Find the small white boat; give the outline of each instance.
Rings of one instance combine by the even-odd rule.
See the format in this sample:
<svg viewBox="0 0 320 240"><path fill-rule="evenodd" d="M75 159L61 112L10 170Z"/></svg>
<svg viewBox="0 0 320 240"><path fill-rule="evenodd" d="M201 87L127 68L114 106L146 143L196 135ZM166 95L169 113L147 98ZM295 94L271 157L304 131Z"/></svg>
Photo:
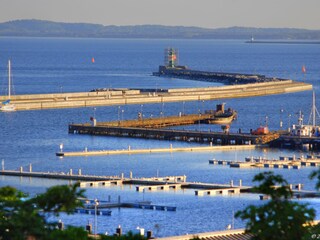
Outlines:
<svg viewBox="0 0 320 240"><path fill-rule="evenodd" d="M2 104L0 108L0 111L7 112L15 111L16 109L15 105L10 102L11 94L11 62L9 59L8 64L8 99L6 101L2 102Z"/></svg>

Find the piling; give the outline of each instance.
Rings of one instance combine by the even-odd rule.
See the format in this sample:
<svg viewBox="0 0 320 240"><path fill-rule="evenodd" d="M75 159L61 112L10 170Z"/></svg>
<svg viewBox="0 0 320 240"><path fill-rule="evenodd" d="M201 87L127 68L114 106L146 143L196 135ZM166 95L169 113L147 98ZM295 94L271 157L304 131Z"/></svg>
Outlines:
<svg viewBox="0 0 320 240"><path fill-rule="evenodd" d="M147 239L153 239L153 234L151 230L148 230L147 233Z"/></svg>
<svg viewBox="0 0 320 240"><path fill-rule="evenodd" d="M121 236L122 234L122 229L120 225L119 225L117 229L116 227L116 234L117 236Z"/></svg>
<svg viewBox="0 0 320 240"><path fill-rule="evenodd" d="M60 230L64 230L64 223L60 220L59 219L58 226L59 231Z"/></svg>
<svg viewBox="0 0 320 240"><path fill-rule="evenodd" d="M85 230L86 228L86 230L90 235L92 232L92 224L87 224Z"/></svg>

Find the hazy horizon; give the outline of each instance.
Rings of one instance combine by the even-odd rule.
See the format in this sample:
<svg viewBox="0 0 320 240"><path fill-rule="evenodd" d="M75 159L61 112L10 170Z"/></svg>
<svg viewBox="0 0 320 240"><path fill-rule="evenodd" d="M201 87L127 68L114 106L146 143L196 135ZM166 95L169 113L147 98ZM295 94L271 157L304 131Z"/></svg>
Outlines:
<svg viewBox="0 0 320 240"><path fill-rule="evenodd" d="M197 1L185 0L178 0L174 1L166 0L159 1L151 0L92 0L94 1L80 0L75 1L67 0L57 0L53 1L45 0L3 0L0 10L0 22L27 19L32 19L71 23L91 23L95 24L124 26L127 25L154 25L179 26L209 28L210 29L232 27L236 26L243 27L270 28L296 28L318 30L320 29L320 15L317 13L320 8L320 0L309 0L305 1L297 0L280 0L282 1L271 0L267 1L263 0L201 0Z"/></svg>

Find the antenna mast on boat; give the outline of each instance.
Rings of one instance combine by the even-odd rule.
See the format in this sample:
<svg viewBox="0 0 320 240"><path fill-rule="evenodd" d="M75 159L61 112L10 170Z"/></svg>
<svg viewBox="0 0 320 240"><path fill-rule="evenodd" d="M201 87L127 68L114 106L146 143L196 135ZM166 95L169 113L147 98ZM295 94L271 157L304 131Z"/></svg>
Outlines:
<svg viewBox="0 0 320 240"><path fill-rule="evenodd" d="M312 115L312 126L314 126L315 128L316 124L316 113L319 117L319 113L316 107L316 104L315 93L313 90L313 96L312 107L309 119L309 123Z"/></svg>

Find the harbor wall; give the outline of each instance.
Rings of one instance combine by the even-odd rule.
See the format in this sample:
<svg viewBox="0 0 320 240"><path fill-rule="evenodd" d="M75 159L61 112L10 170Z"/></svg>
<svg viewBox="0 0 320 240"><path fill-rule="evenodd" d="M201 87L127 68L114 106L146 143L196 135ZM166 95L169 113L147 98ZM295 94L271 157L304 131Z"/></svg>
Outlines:
<svg viewBox="0 0 320 240"><path fill-rule="evenodd" d="M139 90L127 90L95 92L66 93L54 94L17 95L12 97L12 103L15 104L17 110L47 109L58 108L74 108L83 107L104 106L134 104L140 104L191 101L212 100L234 98L240 98L262 96L312 90L312 85L310 84L289 80L287 81L271 82L248 84L207 88L169 89L164 92L142 92ZM0 96L0 101L6 100L6 96Z"/></svg>

